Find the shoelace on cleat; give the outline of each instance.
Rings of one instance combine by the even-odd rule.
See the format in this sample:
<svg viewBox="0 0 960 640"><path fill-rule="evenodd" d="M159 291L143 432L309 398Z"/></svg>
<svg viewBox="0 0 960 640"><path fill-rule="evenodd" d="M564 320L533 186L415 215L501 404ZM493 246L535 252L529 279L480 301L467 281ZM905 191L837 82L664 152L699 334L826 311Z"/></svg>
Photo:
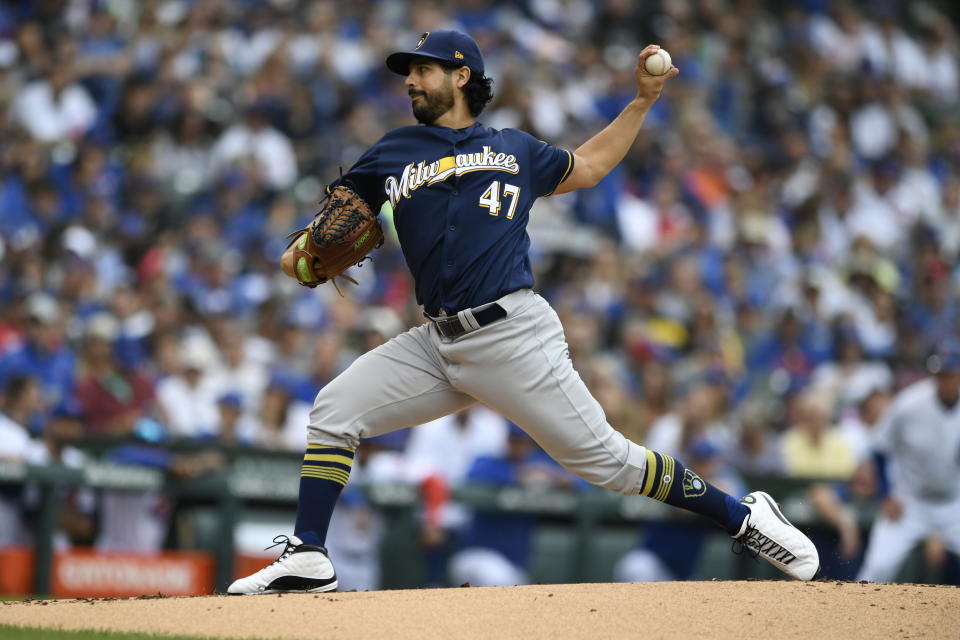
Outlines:
<svg viewBox="0 0 960 640"><path fill-rule="evenodd" d="M734 541L733 553L741 554L745 547L755 558L761 554L783 565L789 565L796 557L784 547L763 534L756 528L748 525L744 533ZM736 548L738 542L740 547Z"/></svg>
<svg viewBox="0 0 960 640"><path fill-rule="evenodd" d="M291 542L289 537L285 535L278 535L273 540L273 544L265 548L265 551L281 544L286 544L286 546L278 558L271 565L275 564L283 560L291 554L296 547Z"/></svg>

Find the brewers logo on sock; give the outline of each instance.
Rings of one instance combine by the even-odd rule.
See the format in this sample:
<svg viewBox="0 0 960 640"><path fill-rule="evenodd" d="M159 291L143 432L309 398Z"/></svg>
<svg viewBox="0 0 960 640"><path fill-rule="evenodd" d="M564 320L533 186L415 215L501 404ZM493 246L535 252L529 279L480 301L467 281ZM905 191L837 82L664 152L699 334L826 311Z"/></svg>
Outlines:
<svg viewBox="0 0 960 640"><path fill-rule="evenodd" d="M682 485L684 498L692 498L702 496L706 491L706 483L694 472L689 469L685 469Z"/></svg>

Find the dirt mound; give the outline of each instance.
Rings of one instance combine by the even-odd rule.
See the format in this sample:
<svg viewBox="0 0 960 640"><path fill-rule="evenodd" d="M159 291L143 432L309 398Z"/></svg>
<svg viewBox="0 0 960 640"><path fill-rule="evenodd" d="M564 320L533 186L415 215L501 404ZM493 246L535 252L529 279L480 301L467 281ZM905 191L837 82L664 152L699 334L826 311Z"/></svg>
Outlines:
<svg viewBox="0 0 960 640"><path fill-rule="evenodd" d="M121 600L71 600L7 602L0 605L0 623L37 627L131 631L225 637L433 640L587 638L595 639L704 637L715 638L844 638L956 638L960 627L960 588L905 584L758 581L754 582L715 582L547 585L500 588L473 588L232 597L148 598Z"/></svg>

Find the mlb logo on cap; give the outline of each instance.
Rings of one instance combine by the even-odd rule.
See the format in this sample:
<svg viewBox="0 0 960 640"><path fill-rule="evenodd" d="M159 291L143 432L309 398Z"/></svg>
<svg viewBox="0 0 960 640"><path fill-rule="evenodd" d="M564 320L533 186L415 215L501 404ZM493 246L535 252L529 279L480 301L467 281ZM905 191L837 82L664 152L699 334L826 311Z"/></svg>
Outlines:
<svg viewBox="0 0 960 640"><path fill-rule="evenodd" d="M408 74L410 61L416 57L422 57L442 61L461 66L466 66L474 72L482 75L484 71L484 62L478 45L474 39L465 33L453 30L435 30L423 33L414 49L407 51L396 52L387 57L386 64L391 71L404 76Z"/></svg>

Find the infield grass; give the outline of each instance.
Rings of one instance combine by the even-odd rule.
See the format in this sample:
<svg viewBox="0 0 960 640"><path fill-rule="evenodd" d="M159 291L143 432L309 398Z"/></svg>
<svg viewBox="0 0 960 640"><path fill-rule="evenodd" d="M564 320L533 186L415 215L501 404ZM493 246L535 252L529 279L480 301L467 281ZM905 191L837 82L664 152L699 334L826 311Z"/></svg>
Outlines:
<svg viewBox="0 0 960 640"><path fill-rule="evenodd" d="M205 636L190 636L157 634L112 632L102 631L66 631L43 628L28 628L5 625L0 625L0 639L5 640L110 640L210 640ZM245 640L261 640L254 638L248 638Z"/></svg>

